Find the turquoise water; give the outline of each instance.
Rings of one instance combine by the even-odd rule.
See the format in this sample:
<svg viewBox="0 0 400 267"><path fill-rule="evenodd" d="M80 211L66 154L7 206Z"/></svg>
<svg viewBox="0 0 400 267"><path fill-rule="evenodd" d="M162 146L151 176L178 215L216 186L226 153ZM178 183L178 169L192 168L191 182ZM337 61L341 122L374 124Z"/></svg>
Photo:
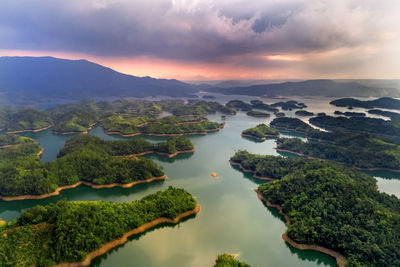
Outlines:
<svg viewBox="0 0 400 267"><path fill-rule="evenodd" d="M268 208L259 200L253 190L260 182L229 164L228 160L236 151L245 149L253 153L278 155L274 149L275 143L272 138L262 142L255 141L239 136L242 130L256 125L262 122L268 123L271 119L247 117L243 112L234 116L227 116L225 128L218 132L202 136L189 136L197 149L195 153L179 155L172 159L160 156L147 155L163 167L168 177L165 181L156 181L149 184L142 184L129 188L94 189L84 186L62 191L60 195L41 200L28 200L8 202L0 201L0 217L6 220L11 220L19 216L22 211L37 204L43 205L63 199L74 200L104 200L118 202L124 202L139 199L146 195L172 186L185 188L196 197L201 207L200 213L175 226L164 225L140 235L131 237L129 242L94 260L92 266L212 266L216 256L221 253L238 253L240 260L245 261L254 266L336 266L334 259L324 254L311 251L300 251L289 246L280 238L287 228L275 209ZM43 161L54 160L59 150L70 136L55 135L48 131L24 135L34 137L45 149L42 157ZM379 189L398 195L400 191L399 184L399 175L379 172L372 175L387 178L378 178ZM89 133L109 140L124 139L124 137L113 135L106 135L101 127L96 127ZM154 141L164 140L166 137L146 137L147 140ZM220 114L208 116L211 120L220 121ZM216 179L209 175L214 171L220 176ZM285 136L297 136L291 133L285 132Z"/></svg>

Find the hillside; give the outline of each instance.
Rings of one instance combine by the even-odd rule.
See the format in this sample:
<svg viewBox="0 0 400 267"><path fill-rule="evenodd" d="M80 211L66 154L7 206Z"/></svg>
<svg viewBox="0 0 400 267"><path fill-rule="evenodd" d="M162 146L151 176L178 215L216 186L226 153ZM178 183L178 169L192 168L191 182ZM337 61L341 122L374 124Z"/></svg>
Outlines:
<svg viewBox="0 0 400 267"><path fill-rule="evenodd" d="M47 57L0 57L0 97L15 103L17 101L24 102L28 100L59 99L65 98L70 99L78 99L96 97L140 97L164 95L165 96L189 96L193 90L192 85L187 84L176 80L156 79L149 77L137 77L120 73L100 65L84 60L70 60Z"/></svg>
<svg viewBox="0 0 400 267"><path fill-rule="evenodd" d="M241 95L264 96L322 96L339 97L350 96L367 97L374 96L378 97L385 96L391 96L393 97L400 96L400 90L395 88L387 88L367 86L361 84L353 81L351 82L338 82L331 80L306 80L308 81L296 82L288 82L273 84L254 85L252 86L227 88L215 87L207 89L207 91L225 94L228 95Z"/></svg>

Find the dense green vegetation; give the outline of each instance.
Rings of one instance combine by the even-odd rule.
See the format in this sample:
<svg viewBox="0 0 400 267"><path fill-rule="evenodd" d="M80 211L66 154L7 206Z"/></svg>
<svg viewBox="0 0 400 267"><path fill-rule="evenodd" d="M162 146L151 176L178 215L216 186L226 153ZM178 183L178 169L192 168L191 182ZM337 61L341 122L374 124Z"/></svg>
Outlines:
<svg viewBox="0 0 400 267"><path fill-rule="evenodd" d="M106 243L122 237L127 232L149 222L161 217L172 219L183 213L194 209L197 204L193 196L184 190L170 187L166 190L149 195L140 200L127 203L117 203L101 201L76 201L72 202L62 201L45 206L36 206L23 213L19 219L0 229L0 261L2 266L51 266L58 263L82 261L88 253L97 249Z"/></svg>
<svg viewBox="0 0 400 267"><path fill-rule="evenodd" d="M304 110L299 110L295 112L296 115L301 116L313 116L314 114L315 113Z"/></svg>
<svg viewBox="0 0 400 267"><path fill-rule="evenodd" d="M270 114L262 112L251 110L253 111L249 111L246 113L248 116L257 117L262 117L266 118L270 117Z"/></svg>
<svg viewBox="0 0 400 267"><path fill-rule="evenodd" d="M0 147L7 146L19 145L29 143L33 143L34 141L33 139L17 135L13 134L0 134Z"/></svg>
<svg viewBox="0 0 400 267"><path fill-rule="evenodd" d="M250 136L259 139L264 139L268 136L277 136L279 135L279 131L270 127L265 124L260 124L255 127L247 129L242 132L242 135Z"/></svg>
<svg viewBox="0 0 400 267"><path fill-rule="evenodd" d="M400 146L393 144L387 143L381 140L365 135L358 135L339 140L339 139L332 143L310 141L304 142L296 138L281 138L277 140L277 148L303 154L307 156L339 162L350 166L354 166L360 168L365 168L400 169Z"/></svg>
<svg viewBox="0 0 400 267"><path fill-rule="evenodd" d="M115 142L107 143L95 137L91 137L87 136L83 137L80 136L67 143L68 145L61 153L58 159L48 163L43 163L38 159L37 154L41 147L36 142L3 149L0 150L0 196L39 195L54 192L58 187L75 184L80 181L88 182L99 185L116 183L127 184L136 181L145 180L154 177L159 177L164 175L163 170L150 159L146 158L137 158L115 157L119 153L129 153L129 149L133 150L142 144L144 149L146 143L140 141L132 142L130 147L120 148L127 143ZM158 147L156 143L152 148L157 147L158 151L172 151L191 146L186 139L178 139L169 140ZM100 145L104 142L107 145Z"/></svg>
<svg viewBox="0 0 400 267"><path fill-rule="evenodd" d="M375 134L382 134L392 136L400 136L400 120L387 121L380 119L376 118L360 117L354 117L348 118L344 117L318 116L319 117L310 118L310 123L322 128L330 129L339 127L344 128L351 131L359 132L363 132Z"/></svg>
<svg viewBox="0 0 400 267"><path fill-rule="evenodd" d="M266 155L266 156L250 154L249 152L245 151L238 151L232 156L230 160L234 163L240 164L243 168L252 171L256 175L262 177L266 177L274 179L279 179L284 176L291 172L295 169L307 163L307 162L304 158L300 158L292 159L280 157Z"/></svg>
<svg viewBox="0 0 400 267"><path fill-rule="evenodd" d="M266 104L259 100L251 100L250 102L253 108L260 109L275 113L279 111L279 109L270 105Z"/></svg>
<svg viewBox="0 0 400 267"><path fill-rule="evenodd" d="M55 126L53 129L56 132L68 132L75 133L86 132L88 128L89 128L97 122L99 118L98 107L92 103L88 102L84 102L77 104L66 104L57 106L49 111L51 113Z"/></svg>
<svg viewBox="0 0 400 267"><path fill-rule="evenodd" d="M273 204L281 205L284 212L289 216L290 222L288 226L287 235L296 242L303 244L316 244L332 249L341 253L347 258L347 266L400 266L400 202L397 198L378 191L376 185L376 180L369 176L348 168L330 163L313 160L302 161L305 164L298 164L299 159L286 159L290 166L297 166L286 173L282 173L279 180L259 185L259 192ZM282 158L278 157L265 156L270 163L276 165L278 171ZM249 157L262 161L262 156L250 155Z"/></svg>
<svg viewBox="0 0 400 267"><path fill-rule="evenodd" d="M296 101L292 100L288 100L290 101L282 102L278 102L271 105L271 106L276 107L280 107L284 110L300 109L308 107L303 103L300 103Z"/></svg>
<svg viewBox="0 0 400 267"><path fill-rule="evenodd" d="M359 112L347 112L335 111L334 114L337 115L342 115L350 117L365 117L366 115L365 113Z"/></svg>
<svg viewBox="0 0 400 267"><path fill-rule="evenodd" d="M379 115L391 118L393 120L399 120L400 118L400 113L395 112L385 111L377 109L372 109L367 111L371 114Z"/></svg>
<svg viewBox="0 0 400 267"><path fill-rule="evenodd" d="M400 109L400 100L388 97L383 97L378 99L365 101L359 100L352 98L343 98L331 101L330 104L337 106L346 107L346 106L355 107L359 107L368 109L373 108L377 108L396 109Z"/></svg>
<svg viewBox="0 0 400 267"><path fill-rule="evenodd" d="M270 126L275 128L289 130L305 134L306 134L315 130L309 125L301 120L297 118L294 118L283 117L279 118L275 118L270 124Z"/></svg>
<svg viewBox="0 0 400 267"><path fill-rule="evenodd" d="M232 100L227 103L226 102L226 107L235 109L236 110L247 111L251 111L253 106L240 100Z"/></svg>
<svg viewBox="0 0 400 267"><path fill-rule="evenodd" d="M191 100L186 103L181 100L143 101L135 100L127 100L125 99L112 102L100 102L96 103L89 101L83 101L78 103L62 104L48 110L40 110L32 108L22 109L4 108L0 110L0 130L4 129L7 131L29 131L42 129L54 125L53 130L57 133L78 133L87 132L88 129L97 123L102 124L108 131L120 131L125 134L131 134L140 133L146 123L153 123L158 124L162 123L181 124L187 120L187 118L179 117L168 120L169 119L157 118L163 111L171 113L175 116L194 116L205 123L189 126L179 126L175 125L170 128L157 126L154 133L169 134L176 134L194 131L205 132L203 131L218 128L217 124L209 122L202 117L210 113L220 112L226 114L236 114L235 109L215 102L209 102L201 100Z"/></svg>
<svg viewBox="0 0 400 267"><path fill-rule="evenodd" d="M86 149L90 149L94 150L99 149L105 150L109 155L116 156L123 156L143 153L146 152L157 152L169 154L173 154L177 152L184 151L193 150L194 146L190 140L190 139L184 136L172 137L168 138L165 142L151 143L143 139L126 140L110 141L106 141L98 137L89 135L78 135L67 141L63 149L60 150L58 157L64 156L68 154L75 153Z"/></svg>
<svg viewBox="0 0 400 267"><path fill-rule="evenodd" d="M216 262L214 266L215 267L250 267L250 265L244 262L241 262L235 259L230 255L226 254L220 254L222 255L218 255Z"/></svg>
<svg viewBox="0 0 400 267"><path fill-rule="evenodd" d="M4 127L7 132L19 131L36 130L48 127L52 124L52 119L49 113L47 112L31 108L25 108L23 109L9 109L5 111L5 116L4 120L5 120Z"/></svg>

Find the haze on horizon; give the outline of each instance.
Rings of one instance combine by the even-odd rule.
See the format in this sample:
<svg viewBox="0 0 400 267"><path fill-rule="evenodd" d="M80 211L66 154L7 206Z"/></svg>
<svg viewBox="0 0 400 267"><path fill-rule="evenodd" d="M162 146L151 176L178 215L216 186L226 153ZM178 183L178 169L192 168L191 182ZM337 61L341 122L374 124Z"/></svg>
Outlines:
<svg viewBox="0 0 400 267"><path fill-rule="evenodd" d="M1 0L0 5L0 56L51 56L73 59L84 58L128 74L161 78L174 78L182 80L277 79L352 78L371 78L400 79L400 1L394 0L381 1L373 0L250 0L151 0L147 1L133 0L71 0L67 1L55 0L21 1Z"/></svg>

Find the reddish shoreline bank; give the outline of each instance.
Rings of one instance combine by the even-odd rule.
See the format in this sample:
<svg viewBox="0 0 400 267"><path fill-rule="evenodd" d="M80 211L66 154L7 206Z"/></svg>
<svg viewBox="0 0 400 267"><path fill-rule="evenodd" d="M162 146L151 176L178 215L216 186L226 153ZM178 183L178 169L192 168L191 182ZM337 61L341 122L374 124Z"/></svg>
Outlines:
<svg viewBox="0 0 400 267"><path fill-rule="evenodd" d="M123 184L117 183L101 185L97 185L89 182L81 181L78 182L72 185L62 186L63 187L58 187L54 192L41 195L30 195L16 196L10 197L0 196L0 199L6 201L22 200L31 199L42 199L53 196L59 195L59 192L62 190L74 188L78 186L83 184L84 185L89 186L95 189L106 188L118 187L127 188L131 187L137 184L146 183L153 182L151 181L158 180L163 180L167 178L166 174L165 176L158 177L154 177L144 180L140 180L132 182L133 183Z"/></svg>
<svg viewBox="0 0 400 267"><path fill-rule="evenodd" d="M17 131L7 131L7 133L12 134L22 133L29 132L38 132L46 130L54 126L55 125L49 125L49 126L38 129L23 130Z"/></svg>
<svg viewBox="0 0 400 267"><path fill-rule="evenodd" d="M200 205L197 205L194 210L187 211L179 215L175 219L171 219L163 217L154 220L150 222L144 224L137 228L133 229L125 234L120 238L105 244L100 248L94 251L90 252L82 262L64 263L59 264L54 266L59 267L71 267L88 266L94 258L104 254L110 250L127 242L128 238L132 235L141 233L160 224L165 223L169 223L176 224L182 219L191 215L197 214L200 210Z"/></svg>
<svg viewBox="0 0 400 267"><path fill-rule="evenodd" d="M254 178L261 180L272 181L276 180L276 179L268 177L264 177L258 176L254 173L256 172L248 169L246 169L239 163L234 162L231 160L229 160L230 164L233 165L239 166L243 172L252 173Z"/></svg>
<svg viewBox="0 0 400 267"><path fill-rule="evenodd" d="M289 237L288 237L286 233L282 234L282 239L283 239L292 246L298 249L303 250L312 250L324 253L336 259L336 262L339 267L345 267L346 263L346 257L340 253L331 249L322 246L311 244L300 244L296 242ZM285 224L287 227L290 223L290 219L286 213L284 213L281 206L276 204L273 204L267 199L256 189L255 191L257 194L259 199L263 201L267 206L272 207L278 209L280 215L281 214L285 219Z"/></svg>
<svg viewBox="0 0 400 267"><path fill-rule="evenodd" d="M127 155L119 156L122 157L135 157L150 154L155 154L165 156L169 156L167 157L171 158L179 154L186 153L191 153L195 152L195 149L191 149L193 150L186 150L178 151L172 154L165 153L163 152L151 151L147 151L140 153Z"/></svg>

